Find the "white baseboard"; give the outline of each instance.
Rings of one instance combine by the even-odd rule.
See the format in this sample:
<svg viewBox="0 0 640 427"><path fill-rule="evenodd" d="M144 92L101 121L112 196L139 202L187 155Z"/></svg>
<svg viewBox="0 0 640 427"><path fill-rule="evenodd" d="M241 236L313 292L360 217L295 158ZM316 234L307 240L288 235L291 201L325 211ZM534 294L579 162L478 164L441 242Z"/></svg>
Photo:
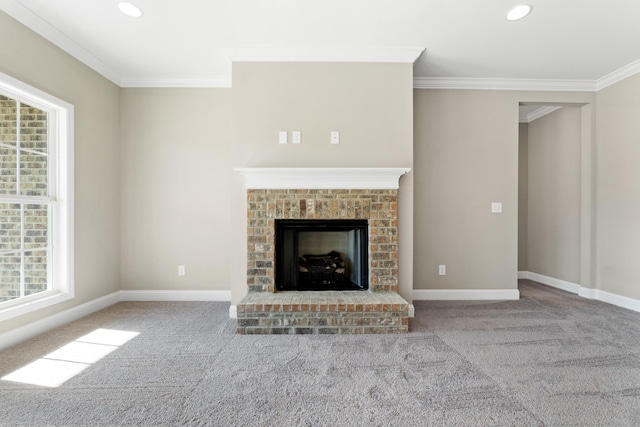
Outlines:
<svg viewBox="0 0 640 427"><path fill-rule="evenodd" d="M415 317L415 306L413 304L409 304L408 311L408 317L413 318Z"/></svg>
<svg viewBox="0 0 640 427"><path fill-rule="evenodd" d="M621 307L627 309L637 312L640 312L640 300L638 300L622 296L604 291L598 290L594 290L595 295L594 299Z"/></svg>
<svg viewBox="0 0 640 427"><path fill-rule="evenodd" d="M593 289L589 288L579 287L578 292L574 292L581 297L589 299L598 299L598 296L599 292L597 289Z"/></svg>
<svg viewBox="0 0 640 427"><path fill-rule="evenodd" d="M413 299L416 300L518 300L520 296L518 289L429 289L427 290L413 289Z"/></svg>
<svg viewBox="0 0 640 427"><path fill-rule="evenodd" d="M531 280L556 288L569 292L576 294L580 294L579 293L582 287L578 284L567 281L546 276L537 273L529 272L518 272L518 278L527 279ZM523 277L520 277L520 273L523 273Z"/></svg>
<svg viewBox="0 0 640 427"><path fill-rule="evenodd" d="M517 277L535 281L543 284L549 286L570 292L584 298L597 300L637 312L640 312L640 300L633 299L597 289L587 288L581 286L581 285L550 277L531 272L519 272ZM524 277L520 277L520 273L523 273Z"/></svg>
<svg viewBox="0 0 640 427"><path fill-rule="evenodd" d="M231 301L231 291L199 290L186 290L182 291L170 290L125 290L120 291L121 301Z"/></svg>
<svg viewBox="0 0 640 427"><path fill-rule="evenodd" d="M116 292L45 318L11 330L0 335L0 350L7 348L68 323L74 321L94 312L101 310L120 301L120 292Z"/></svg>

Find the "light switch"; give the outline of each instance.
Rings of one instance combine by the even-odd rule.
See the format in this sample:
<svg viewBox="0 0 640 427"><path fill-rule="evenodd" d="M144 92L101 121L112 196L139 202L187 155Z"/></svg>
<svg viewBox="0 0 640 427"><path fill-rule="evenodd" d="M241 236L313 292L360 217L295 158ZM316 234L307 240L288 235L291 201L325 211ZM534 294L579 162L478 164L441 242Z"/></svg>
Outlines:
<svg viewBox="0 0 640 427"><path fill-rule="evenodd" d="M287 131L280 131L279 134L279 144L287 144Z"/></svg>
<svg viewBox="0 0 640 427"><path fill-rule="evenodd" d="M339 144L339 132L337 131L332 131L331 134L331 139L330 137L331 144Z"/></svg>
<svg viewBox="0 0 640 427"><path fill-rule="evenodd" d="M494 213L502 213L502 203L500 202L492 202L491 205L491 212Z"/></svg>
<svg viewBox="0 0 640 427"><path fill-rule="evenodd" d="M299 131L293 131L292 134L292 144L300 144L301 142L301 132Z"/></svg>

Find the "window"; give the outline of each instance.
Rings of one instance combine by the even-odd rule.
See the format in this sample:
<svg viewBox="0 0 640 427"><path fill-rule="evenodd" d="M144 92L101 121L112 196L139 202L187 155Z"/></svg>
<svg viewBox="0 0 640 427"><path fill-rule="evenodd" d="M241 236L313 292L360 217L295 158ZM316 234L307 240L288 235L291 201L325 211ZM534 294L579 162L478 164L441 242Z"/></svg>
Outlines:
<svg viewBox="0 0 640 427"><path fill-rule="evenodd" d="M0 73L0 320L19 315L72 298L73 294L72 214L73 210L72 185L73 125L73 106L67 103Z"/></svg>

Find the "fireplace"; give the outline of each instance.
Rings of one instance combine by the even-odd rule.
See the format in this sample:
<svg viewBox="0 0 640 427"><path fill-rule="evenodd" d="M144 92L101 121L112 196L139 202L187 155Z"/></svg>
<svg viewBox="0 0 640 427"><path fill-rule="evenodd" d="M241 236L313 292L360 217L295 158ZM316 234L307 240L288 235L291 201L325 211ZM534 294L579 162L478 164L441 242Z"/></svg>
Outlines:
<svg viewBox="0 0 640 427"><path fill-rule="evenodd" d="M343 291L368 289L368 221L352 219L332 220L291 220L283 219L275 221L275 282L277 291L291 290L296 291Z"/></svg>
<svg viewBox="0 0 640 427"><path fill-rule="evenodd" d="M235 169L245 176L247 187L247 281L248 293L237 306L238 333L252 334L311 333L387 333L408 332L408 303L398 293L398 184L400 176L409 170L404 168L354 169L286 169Z"/></svg>

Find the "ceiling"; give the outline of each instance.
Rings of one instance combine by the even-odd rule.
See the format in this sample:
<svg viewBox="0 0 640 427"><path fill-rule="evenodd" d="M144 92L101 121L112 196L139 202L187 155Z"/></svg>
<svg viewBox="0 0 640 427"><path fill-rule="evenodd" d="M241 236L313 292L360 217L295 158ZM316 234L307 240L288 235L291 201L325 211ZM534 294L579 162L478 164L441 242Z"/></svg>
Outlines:
<svg viewBox="0 0 640 427"><path fill-rule="evenodd" d="M121 86L230 86L232 62L226 53L239 48L255 53L262 51L261 60L273 48L291 52L290 56L302 52L341 50L342 56L380 49L414 47L426 49L414 63L414 84L418 87L446 87L566 90L596 90L640 70L640 0L528 0L534 11L522 21L510 22L505 19L506 12L520 0L130 0L143 10L144 17L136 19L125 16L117 8L118 0L0 0L1 9Z"/></svg>

